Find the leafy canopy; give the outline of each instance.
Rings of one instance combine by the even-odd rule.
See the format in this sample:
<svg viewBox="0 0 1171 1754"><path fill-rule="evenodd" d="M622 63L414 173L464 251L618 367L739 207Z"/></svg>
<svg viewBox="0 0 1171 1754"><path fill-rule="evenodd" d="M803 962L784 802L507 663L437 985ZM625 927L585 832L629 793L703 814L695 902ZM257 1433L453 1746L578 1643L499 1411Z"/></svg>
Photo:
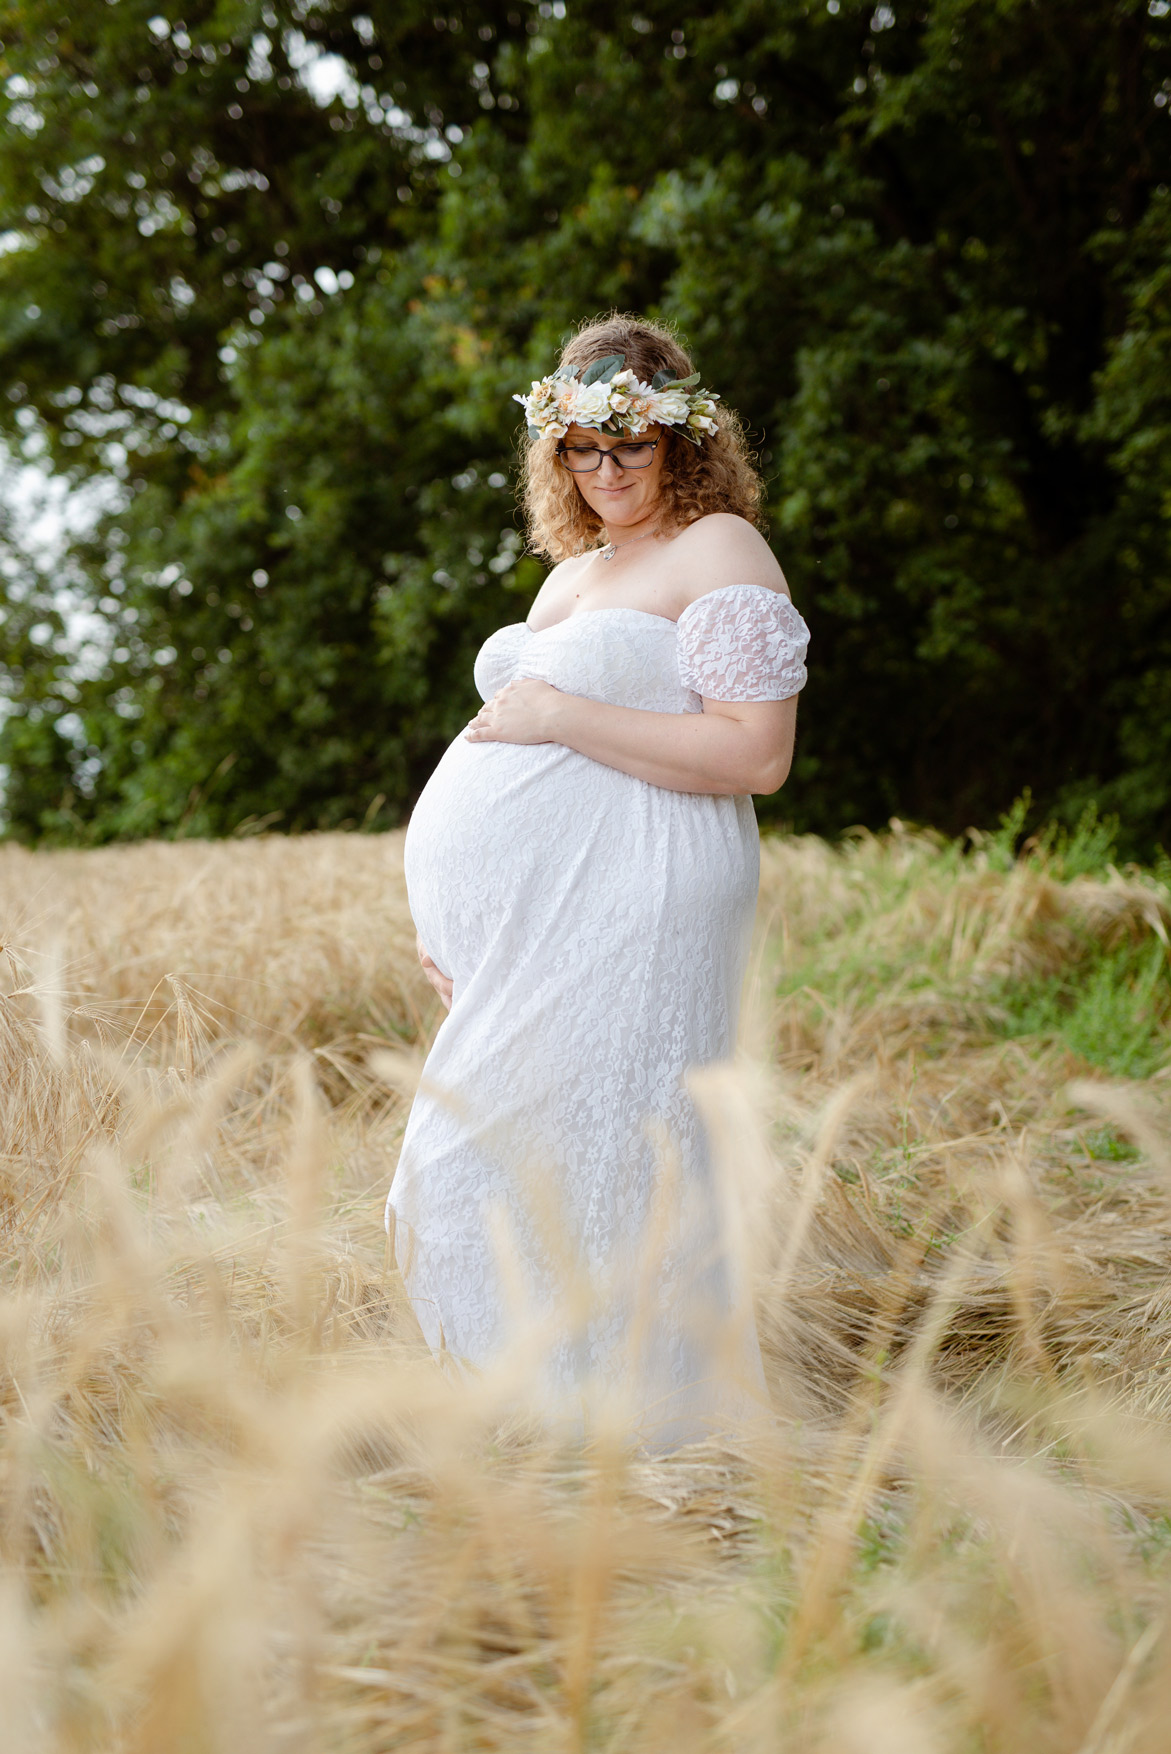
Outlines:
<svg viewBox="0 0 1171 1754"><path fill-rule="evenodd" d="M769 480L770 534L815 637L798 762L775 812L822 831L899 814L957 829L992 817L1027 783L1040 811L1077 817L1089 797L1120 813L1135 846L1171 829L1171 28L1164 0L735 1L720 9L553 0L471 4L195 3L158 10L137 0L12 0L0 7L5 114L0 153L0 417L10 442L81 482L113 474L122 499L71 556L70 598L9 546L2 629L9 710L0 733L12 830L31 839L221 832L267 820L291 828L400 817L472 707L471 659L487 631L523 614L541 571L522 551L512 499L516 390L547 371L572 324L612 305L677 321L708 383L747 417Z"/></svg>

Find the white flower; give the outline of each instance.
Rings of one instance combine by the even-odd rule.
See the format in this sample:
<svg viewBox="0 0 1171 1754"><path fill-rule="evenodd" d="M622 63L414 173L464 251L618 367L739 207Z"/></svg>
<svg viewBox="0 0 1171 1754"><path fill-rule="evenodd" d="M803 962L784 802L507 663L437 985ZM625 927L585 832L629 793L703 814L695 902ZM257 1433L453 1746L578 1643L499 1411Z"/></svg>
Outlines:
<svg viewBox="0 0 1171 1754"><path fill-rule="evenodd" d="M624 401L636 395L649 393L650 386L641 382L630 368L616 374L611 381L611 392L616 398L620 395Z"/></svg>
<svg viewBox="0 0 1171 1754"><path fill-rule="evenodd" d="M691 411L687 423L690 428L703 432L714 432L718 430L716 398L709 394L698 394L691 398Z"/></svg>
<svg viewBox="0 0 1171 1754"><path fill-rule="evenodd" d="M567 424L557 404L555 386L546 381L535 382L529 396L516 395L514 399L524 407L527 422L542 437L563 437L567 429Z"/></svg>
<svg viewBox="0 0 1171 1754"><path fill-rule="evenodd" d="M650 386L638 379L634 372L629 368L616 374L611 381L611 405L615 413L622 416L622 426L632 434L636 434L644 430L649 421L647 400L652 394Z"/></svg>
<svg viewBox="0 0 1171 1754"><path fill-rule="evenodd" d="M573 402L573 416L578 425L599 427L612 413L610 384L598 381L588 386L576 385L577 392Z"/></svg>
<svg viewBox="0 0 1171 1754"><path fill-rule="evenodd" d="M668 389L652 393L648 398L648 413L650 419L664 425L680 424L686 422L689 412L689 399L685 391L677 389Z"/></svg>
<svg viewBox="0 0 1171 1754"><path fill-rule="evenodd" d="M528 420L531 424L540 426L551 411L551 396L550 387L544 382L538 381L533 383L531 391L527 396L517 395L513 398L520 403L524 409Z"/></svg>

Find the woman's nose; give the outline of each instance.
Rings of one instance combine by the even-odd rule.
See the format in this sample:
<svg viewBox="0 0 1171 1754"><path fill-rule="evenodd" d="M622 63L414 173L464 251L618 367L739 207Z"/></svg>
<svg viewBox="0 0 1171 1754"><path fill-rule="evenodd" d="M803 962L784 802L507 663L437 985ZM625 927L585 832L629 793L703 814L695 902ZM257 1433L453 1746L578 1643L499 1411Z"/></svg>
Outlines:
<svg viewBox="0 0 1171 1754"><path fill-rule="evenodd" d="M607 450L603 455L600 467L600 472L604 478L609 479L621 478L622 472L621 466L615 460L611 452Z"/></svg>

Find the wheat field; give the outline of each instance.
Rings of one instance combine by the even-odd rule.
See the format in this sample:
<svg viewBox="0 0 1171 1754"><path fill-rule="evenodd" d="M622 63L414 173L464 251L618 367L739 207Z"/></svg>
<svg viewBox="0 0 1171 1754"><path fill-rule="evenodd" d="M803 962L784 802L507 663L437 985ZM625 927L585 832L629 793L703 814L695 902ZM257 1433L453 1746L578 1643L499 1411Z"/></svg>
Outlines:
<svg viewBox="0 0 1171 1754"><path fill-rule="evenodd" d="M0 847L0 1207L6 1242L0 1302L0 1740L6 1753L246 1754L493 1750L622 1754L1164 1754L1171 1741L1171 1022L1169 871L1117 871L1093 828L1013 858L1011 835L954 845L895 826L881 838L766 840L759 924L738 1059L695 1085L738 1208L776 1415L766 1430L649 1459L610 1425L575 1447L518 1417L507 1383L455 1383L427 1357L388 1254L380 1216L412 1090L439 1009L415 962L397 834L184 842L64 853Z"/></svg>

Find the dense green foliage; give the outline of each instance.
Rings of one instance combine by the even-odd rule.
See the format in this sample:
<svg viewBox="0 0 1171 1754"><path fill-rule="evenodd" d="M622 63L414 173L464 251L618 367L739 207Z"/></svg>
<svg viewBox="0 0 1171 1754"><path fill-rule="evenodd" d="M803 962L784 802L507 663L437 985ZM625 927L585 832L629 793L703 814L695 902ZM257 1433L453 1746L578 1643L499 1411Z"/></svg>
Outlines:
<svg viewBox="0 0 1171 1754"><path fill-rule="evenodd" d="M3 635L12 707L0 734L14 832L61 838L227 831L252 818L305 827L403 811L472 704L471 657L487 630L522 614L540 569L521 554L511 490L516 388L546 368L571 324L612 305L676 319L710 383L748 417L770 482L770 534L816 637L798 761L775 812L822 831L899 814L962 830L1031 785L1039 811L1076 816L1088 797L1119 813L1133 847L1171 831L1171 20L1164 0L738 0L717 11L649 0L633 12L604 0L393 0L354 9L338 0L196 0L158 12L140 0L10 0L0 7L8 108L0 154L0 416L9 435L78 479L114 470L125 499L75 555L79 592L99 620L81 666L56 584L10 562Z"/></svg>

